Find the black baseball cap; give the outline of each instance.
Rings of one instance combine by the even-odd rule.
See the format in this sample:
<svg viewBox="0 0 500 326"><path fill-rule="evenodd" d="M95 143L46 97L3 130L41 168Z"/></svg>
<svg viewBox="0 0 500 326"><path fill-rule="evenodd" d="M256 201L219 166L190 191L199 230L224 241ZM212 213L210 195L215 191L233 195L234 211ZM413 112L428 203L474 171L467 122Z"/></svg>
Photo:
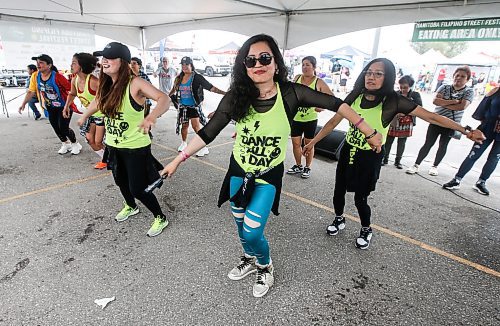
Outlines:
<svg viewBox="0 0 500 326"><path fill-rule="evenodd" d="M142 66L142 60L140 58L136 57L132 57L131 60L132 61L138 62L136 63L141 66Z"/></svg>
<svg viewBox="0 0 500 326"><path fill-rule="evenodd" d="M95 56L100 56L104 57L108 59L113 59L120 58L130 63L131 59L131 55L130 51L127 46L121 43L117 42L112 42L108 44L107 44L103 50L101 51L97 51L92 54Z"/></svg>
<svg viewBox="0 0 500 326"><path fill-rule="evenodd" d="M53 60L52 59L49 55L43 54L41 54L41 55L30 58L33 60L39 60L47 63L48 64L53 64Z"/></svg>
<svg viewBox="0 0 500 326"><path fill-rule="evenodd" d="M187 56L183 57L181 60L181 64L192 64L193 62L191 58Z"/></svg>

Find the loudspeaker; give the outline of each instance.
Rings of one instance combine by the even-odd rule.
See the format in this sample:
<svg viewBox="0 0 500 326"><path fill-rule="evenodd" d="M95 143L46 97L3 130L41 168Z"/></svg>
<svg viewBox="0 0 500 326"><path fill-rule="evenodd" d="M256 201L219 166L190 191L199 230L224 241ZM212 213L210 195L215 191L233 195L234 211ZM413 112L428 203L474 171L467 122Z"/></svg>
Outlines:
<svg viewBox="0 0 500 326"><path fill-rule="evenodd" d="M346 132L334 129L331 133L318 142L315 147L315 153L326 157L330 159L338 160L340 155L340 151L344 143L345 139ZM319 125L316 129L316 134L323 128Z"/></svg>

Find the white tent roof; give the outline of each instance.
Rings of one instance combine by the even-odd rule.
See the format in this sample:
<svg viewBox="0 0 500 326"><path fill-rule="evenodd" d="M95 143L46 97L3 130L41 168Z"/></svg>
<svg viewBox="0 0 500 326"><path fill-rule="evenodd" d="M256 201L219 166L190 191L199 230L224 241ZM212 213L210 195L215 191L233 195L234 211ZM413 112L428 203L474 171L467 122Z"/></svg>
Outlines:
<svg viewBox="0 0 500 326"><path fill-rule="evenodd" d="M139 1L123 0L0 0L0 19L16 21L30 19L44 20L47 24L82 24L95 29L96 34L111 38L138 47L146 48L164 37L183 31L205 29L214 29L234 32L249 35L260 33L266 33L274 36L283 48L288 49L328 37L354 31L383 26L413 22L421 20L451 19L487 17L496 12L500 12L500 0L473 0L451 1L427 0L414 1L410 0L308 0L184 0L180 1L148 0Z"/></svg>

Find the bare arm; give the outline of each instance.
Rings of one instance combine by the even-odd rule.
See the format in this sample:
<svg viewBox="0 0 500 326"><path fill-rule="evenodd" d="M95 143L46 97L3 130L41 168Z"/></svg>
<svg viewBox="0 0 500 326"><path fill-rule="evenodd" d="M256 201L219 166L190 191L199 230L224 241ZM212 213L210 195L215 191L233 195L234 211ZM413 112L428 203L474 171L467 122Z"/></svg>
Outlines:
<svg viewBox="0 0 500 326"><path fill-rule="evenodd" d="M77 122L78 125L81 126L84 124L87 119L98 111L97 99L96 101L95 97L88 106L84 113L81 115Z"/></svg>
<svg viewBox="0 0 500 326"><path fill-rule="evenodd" d="M74 101L74 99L77 95L77 91L75 83L76 83L76 78L74 78L71 82L71 87L70 92L68 92L67 100L63 109L63 116L66 118L70 117L69 116L69 109L71 105Z"/></svg>
<svg viewBox="0 0 500 326"><path fill-rule="evenodd" d="M21 113L24 109L26 105L31 99L32 98L36 95L36 92L29 90L28 90L22 103L18 110L19 113L21 114Z"/></svg>
<svg viewBox="0 0 500 326"><path fill-rule="evenodd" d="M150 114L143 120L139 126L143 131L144 133L148 133L151 126L152 126L156 123L156 119L167 111L170 105L170 100L169 96L161 91L155 87L150 83L140 78L134 78L131 83L131 88L132 96L136 99L140 99L140 102L144 102L148 98L156 101L156 105L154 109L152 109Z"/></svg>

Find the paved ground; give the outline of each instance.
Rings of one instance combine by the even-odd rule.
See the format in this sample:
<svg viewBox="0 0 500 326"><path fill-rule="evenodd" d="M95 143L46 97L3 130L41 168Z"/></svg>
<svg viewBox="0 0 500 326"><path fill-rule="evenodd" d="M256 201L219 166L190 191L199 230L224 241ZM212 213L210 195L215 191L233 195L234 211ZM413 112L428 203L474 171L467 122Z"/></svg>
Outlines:
<svg viewBox="0 0 500 326"><path fill-rule="evenodd" d="M375 193L370 196L375 230L372 246L366 251L357 250L353 242L359 231L359 222L349 219L345 232L329 238L324 229L332 220L331 200L336 162L318 158L309 181L285 175L280 215L271 217L266 233L270 243L276 271L276 284L265 298L255 299L251 293L253 277L237 282L227 280L226 273L237 261L240 250L228 205L218 209L215 204L231 148L232 125L228 126L210 148L210 155L201 159L191 159L156 193L171 223L160 236L151 240L144 235L153 219L146 211L118 225L112 218L121 207L121 196L109 173L92 169L97 157L86 145L80 156L58 155L59 143L46 121L36 121L15 114L15 101L10 104L12 119L0 118L0 214L1 218L0 243L0 325L368 325L497 325L500 321L498 298L500 294L500 216L499 183L496 176L490 180L491 197L480 196L470 188L478 174L475 170L464 181L459 197L435 184L446 182L456 171L451 164L444 165L437 178L409 176L391 166L385 167ZM172 158L179 141L173 130L175 112L164 115L155 131L154 154L165 163ZM106 309L102 310L94 303L95 298L117 297ZM356 215L351 195L347 197L347 214ZM413 160L411 147L404 162L408 164ZM288 154L287 165L293 162Z"/></svg>

